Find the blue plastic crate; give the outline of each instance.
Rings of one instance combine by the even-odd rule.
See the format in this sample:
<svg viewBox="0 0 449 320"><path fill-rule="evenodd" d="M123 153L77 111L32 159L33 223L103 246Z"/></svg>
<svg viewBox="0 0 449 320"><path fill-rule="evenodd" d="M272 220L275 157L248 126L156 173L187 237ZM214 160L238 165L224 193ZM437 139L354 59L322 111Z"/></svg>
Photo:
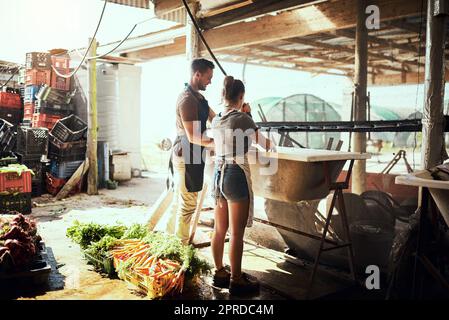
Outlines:
<svg viewBox="0 0 449 320"><path fill-rule="evenodd" d="M36 94L39 92L40 86L35 85L25 86L24 102L26 103L30 103L33 102L37 100Z"/></svg>
<svg viewBox="0 0 449 320"><path fill-rule="evenodd" d="M66 161L62 162L52 161L50 170L52 175L57 178L61 179L65 179L70 178L73 174L83 162L83 160L78 160L80 161Z"/></svg>

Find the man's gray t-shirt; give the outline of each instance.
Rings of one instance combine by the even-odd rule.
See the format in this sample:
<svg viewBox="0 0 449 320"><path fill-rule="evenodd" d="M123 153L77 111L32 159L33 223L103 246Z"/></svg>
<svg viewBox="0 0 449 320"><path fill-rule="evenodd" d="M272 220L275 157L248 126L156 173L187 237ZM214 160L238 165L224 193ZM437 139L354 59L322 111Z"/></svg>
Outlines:
<svg viewBox="0 0 449 320"><path fill-rule="evenodd" d="M251 136L255 133L258 128L252 119L248 114L234 110L224 115L218 114L212 121L212 135L214 140L216 156L229 158L231 157L242 156L247 153L252 143Z"/></svg>

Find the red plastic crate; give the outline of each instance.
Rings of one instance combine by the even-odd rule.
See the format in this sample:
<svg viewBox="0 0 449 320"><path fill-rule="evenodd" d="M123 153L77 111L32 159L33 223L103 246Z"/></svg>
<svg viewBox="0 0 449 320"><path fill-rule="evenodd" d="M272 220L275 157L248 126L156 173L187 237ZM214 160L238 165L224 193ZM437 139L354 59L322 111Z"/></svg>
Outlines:
<svg viewBox="0 0 449 320"><path fill-rule="evenodd" d="M0 92L0 107L10 108L19 109L22 107L21 99L19 94L7 92Z"/></svg>
<svg viewBox="0 0 449 320"><path fill-rule="evenodd" d="M60 55L62 56L52 56L51 59L52 66L56 68L57 69L69 69L70 65L70 57L65 55Z"/></svg>
<svg viewBox="0 0 449 320"><path fill-rule="evenodd" d="M32 189L32 178L31 171L23 171L20 175L14 172L6 172L0 173L0 193L12 194L17 193L30 193Z"/></svg>
<svg viewBox="0 0 449 320"><path fill-rule="evenodd" d="M50 55L50 53L46 52L30 52L26 54L26 69L30 70L33 69L41 69L50 70L51 66Z"/></svg>
<svg viewBox="0 0 449 320"><path fill-rule="evenodd" d="M58 120L61 119L61 116L54 115L42 114L34 113L32 117L31 126L34 128L47 128L51 130Z"/></svg>
<svg viewBox="0 0 449 320"><path fill-rule="evenodd" d="M59 77L53 69L51 72L51 82L50 86L53 88L60 90L69 91L70 89L70 78ZM70 69L57 69L57 71L61 74L65 75L70 74Z"/></svg>
<svg viewBox="0 0 449 320"><path fill-rule="evenodd" d="M62 118L62 116L56 115L46 114L38 113L34 113L33 116L33 121L53 122L56 122Z"/></svg>
<svg viewBox="0 0 449 320"><path fill-rule="evenodd" d="M24 119L27 119L32 120L33 114L34 114L35 106L35 102L30 102L32 103L26 103L24 106Z"/></svg>
<svg viewBox="0 0 449 320"><path fill-rule="evenodd" d="M25 83L27 86L30 85L35 85L50 84L51 80L51 71L49 70L44 70L32 69L26 71Z"/></svg>
<svg viewBox="0 0 449 320"><path fill-rule="evenodd" d="M55 123L50 122L36 121L31 121L31 127L34 128L46 128L50 130L53 128L54 124Z"/></svg>
<svg viewBox="0 0 449 320"><path fill-rule="evenodd" d="M46 174L46 184L47 192L54 196L61 190L68 180L69 179L60 179L55 177L48 172ZM69 194L72 195L81 192L82 179L78 183L72 190Z"/></svg>

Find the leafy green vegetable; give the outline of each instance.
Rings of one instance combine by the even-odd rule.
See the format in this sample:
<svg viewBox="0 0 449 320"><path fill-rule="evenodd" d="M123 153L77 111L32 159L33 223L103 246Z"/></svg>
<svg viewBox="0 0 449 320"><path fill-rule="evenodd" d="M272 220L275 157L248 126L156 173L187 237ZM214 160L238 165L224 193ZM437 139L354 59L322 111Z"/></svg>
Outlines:
<svg viewBox="0 0 449 320"><path fill-rule="evenodd" d="M19 176L23 173L21 172L30 171L33 176L34 174L34 172L26 166L21 164L9 164L8 166L0 167L0 173L7 173L12 172L17 173Z"/></svg>
<svg viewBox="0 0 449 320"><path fill-rule="evenodd" d="M142 224L134 224L128 228L122 225L114 226L109 226L92 223L81 223L75 220L74 225L67 229L66 235L81 247L85 253L102 262L110 257L108 251L114 247L115 242L119 239L139 239L151 246L151 254L163 258L171 259L180 262L186 271L186 277L191 278L199 274L209 272L212 266L205 260L199 257L196 249L189 245L183 245L181 241L178 237L164 233L158 232L148 232L147 227ZM126 262L122 267L127 269ZM102 267L101 265L96 267Z"/></svg>
<svg viewBox="0 0 449 320"><path fill-rule="evenodd" d="M104 236L108 235L115 238L121 238L124 234L127 228L123 225L115 226L111 226L101 225L93 223L80 223L79 221L75 221L73 226L69 227L66 232L66 236L73 240L75 243L79 244L82 249L86 249L91 243L101 240Z"/></svg>
<svg viewBox="0 0 449 320"><path fill-rule="evenodd" d="M85 253L86 253L99 260L101 260L105 259L109 257L109 250L112 249L115 244L117 240L118 239L109 235L106 235L98 241L92 243L85 249Z"/></svg>
<svg viewBox="0 0 449 320"><path fill-rule="evenodd" d="M135 223L128 228L122 238L123 239L142 239L148 235L148 230L146 226L142 224Z"/></svg>
<svg viewBox="0 0 449 320"><path fill-rule="evenodd" d="M178 262L182 263L183 268L186 269L186 277L190 278L198 274L209 272L211 268L210 264L206 260L199 258L197 251L192 245L183 245L181 241L178 237L164 233L158 232L151 232L141 241L143 241L151 245L152 254L162 258L166 258L178 261Z"/></svg>

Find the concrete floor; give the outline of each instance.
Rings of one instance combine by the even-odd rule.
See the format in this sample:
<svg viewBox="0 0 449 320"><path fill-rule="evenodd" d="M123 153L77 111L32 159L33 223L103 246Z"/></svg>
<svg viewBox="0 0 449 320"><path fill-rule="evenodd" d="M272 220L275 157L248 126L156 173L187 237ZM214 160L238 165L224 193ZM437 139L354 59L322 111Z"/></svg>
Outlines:
<svg viewBox="0 0 449 320"><path fill-rule="evenodd" d="M146 299L129 287L124 281L103 277L87 264L78 245L73 243L65 236L66 230L75 221L111 224L119 222L129 225L136 222L142 223L146 221L145 214L150 206L156 201L165 186L165 175L152 173L145 178L136 178L119 186L116 190L101 190L98 196L89 196L82 194L71 197L63 201L55 202L49 195L34 199L36 206L30 216L37 220L40 233L47 246L48 258L52 268L48 285L39 289L13 291L3 294L2 298L47 300L51 299L133 299ZM242 298L247 299L304 299L311 267L300 261L287 262L283 253L261 247L251 241L246 243L243 264L244 270L260 280L262 287L259 295ZM210 286L210 277L204 276L193 287L187 287L182 296L175 299L237 299L228 295L228 290L218 290ZM350 287L342 278L320 271L311 297L322 297ZM210 235L211 229L202 225L197 232L205 236ZM210 246L200 250L200 254L211 260ZM225 250L229 250L227 244Z"/></svg>

